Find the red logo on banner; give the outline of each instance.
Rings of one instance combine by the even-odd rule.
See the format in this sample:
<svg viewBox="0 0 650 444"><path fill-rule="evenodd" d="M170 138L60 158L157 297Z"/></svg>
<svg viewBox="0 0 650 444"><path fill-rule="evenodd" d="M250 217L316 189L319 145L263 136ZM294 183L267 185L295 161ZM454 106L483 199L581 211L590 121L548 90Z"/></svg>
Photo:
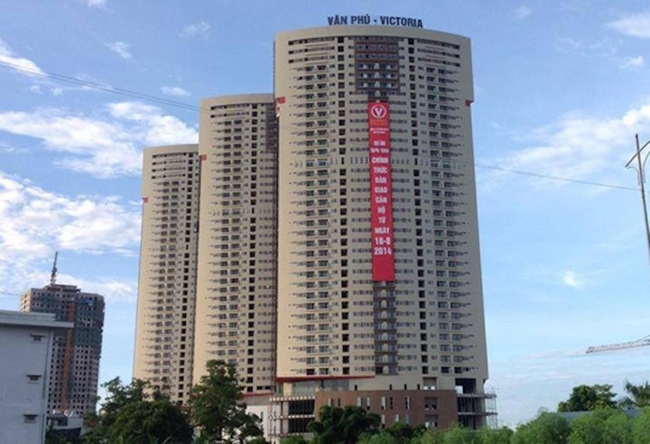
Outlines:
<svg viewBox="0 0 650 444"><path fill-rule="evenodd" d="M394 263L393 229L392 212L392 189L390 155L390 136L389 107L388 103L377 102L368 104L369 147L371 199L371 224L372 258L373 281L391 282L395 280Z"/></svg>
<svg viewBox="0 0 650 444"><path fill-rule="evenodd" d="M381 103L376 103L378 104L373 104L370 109L370 114L376 119L382 119L387 116L388 112L386 105L385 105Z"/></svg>

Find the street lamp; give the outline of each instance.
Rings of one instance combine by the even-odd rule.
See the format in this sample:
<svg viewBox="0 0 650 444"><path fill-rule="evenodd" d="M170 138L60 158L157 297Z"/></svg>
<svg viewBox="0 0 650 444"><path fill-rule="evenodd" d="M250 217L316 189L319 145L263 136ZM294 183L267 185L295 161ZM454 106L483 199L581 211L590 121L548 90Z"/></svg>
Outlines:
<svg viewBox="0 0 650 444"><path fill-rule="evenodd" d="M641 160L641 152L650 144L650 140L646 142L643 146L640 146L638 134L635 134L636 148L636 153L628 162L625 166L628 168L632 168L636 170L638 179L640 186L641 196L643 207L645 225L648 251L649 257L650 259L650 226L648 216L647 206L645 192L645 178L644 169L645 163L650 153L646 153L645 157ZM635 158L637 158L638 168L631 165Z"/></svg>

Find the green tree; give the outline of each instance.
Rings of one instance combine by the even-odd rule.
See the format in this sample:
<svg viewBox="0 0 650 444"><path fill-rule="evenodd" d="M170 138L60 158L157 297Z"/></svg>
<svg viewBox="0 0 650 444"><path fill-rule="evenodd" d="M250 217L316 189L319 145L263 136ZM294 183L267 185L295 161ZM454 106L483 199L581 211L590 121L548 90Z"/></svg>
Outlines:
<svg viewBox="0 0 650 444"><path fill-rule="evenodd" d="M608 384L596 385L591 386L581 385L573 388L572 392L568 400L559 403L557 408L558 412L585 411L592 411L598 408L614 408L616 404L615 400L616 394L611 391L612 386Z"/></svg>
<svg viewBox="0 0 650 444"><path fill-rule="evenodd" d="M413 438L409 444L444 444L444 434L441 430L430 428L422 433L420 436Z"/></svg>
<svg viewBox="0 0 650 444"><path fill-rule="evenodd" d="M280 443L283 444L308 444L304 437L303 437L299 435L292 435L286 437L282 439Z"/></svg>
<svg viewBox="0 0 650 444"><path fill-rule="evenodd" d="M443 444L482 444L482 437L480 431L465 428L457 425L444 431L443 436Z"/></svg>
<svg viewBox="0 0 650 444"><path fill-rule="evenodd" d="M625 413L619 410L612 413L606 420L605 428L604 432L605 442L613 444L633 444L633 439L632 426L633 422Z"/></svg>
<svg viewBox="0 0 650 444"><path fill-rule="evenodd" d="M311 422L308 426L308 430L315 435L311 444L356 444L364 434L371 435L377 432L381 423L381 419L377 414L369 413L363 408L355 406L347 406L344 408L324 406L319 410L319 419Z"/></svg>
<svg viewBox="0 0 650 444"><path fill-rule="evenodd" d="M155 443L178 444L191 443L193 431L186 417L177 405L171 402L168 396L158 389L152 387L147 381L135 380L129 385L124 385L118 377L102 385L107 391L108 396L102 406L100 413L93 416L94 430L85 438L85 442L136 443Z"/></svg>
<svg viewBox="0 0 650 444"><path fill-rule="evenodd" d="M257 416L247 413L239 378L233 365L226 364L222 361L210 360L207 364L207 375L202 376L198 384L193 387L191 393L191 417L193 422L201 431L201 437L208 442L240 443L258 441L263 443L263 432L259 424L260 420Z"/></svg>
<svg viewBox="0 0 650 444"><path fill-rule="evenodd" d="M71 439L66 437L65 433L57 430L47 430L45 440L45 444L79 444L83 443L82 438L77 438Z"/></svg>
<svg viewBox="0 0 650 444"><path fill-rule="evenodd" d="M129 385L124 385L119 377L117 377L101 385L106 389L107 396L101 407L101 413L90 420L96 423L97 429L109 429L116 420L121 410L127 405L132 403L144 401L148 396L145 390L150 386L146 381L136 379Z"/></svg>
<svg viewBox="0 0 650 444"><path fill-rule="evenodd" d="M507 427L503 427L498 429L484 429L481 431L483 444L510 444L514 431Z"/></svg>
<svg viewBox="0 0 650 444"><path fill-rule="evenodd" d="M639 385L635 385L626 380L624 389L628 396L623 397L619 402L620 406L626 408L641 408L650 406L650 384L647 380L644 384Z"/></svg>
<svg viewBox="0 0 650 444"><path fill-rule="evenodd" d="M570 427L566 420L556 413L542 412L533 420L519 427L513 436L511 442L513 444L566 444L570 433Z"/></svg>
<svg viewBox="0 0 650 444"><path fill-rule="evenodd" d="M412 439L416 437L420 436L426 431L426 427L424 425L420 425L415 427L409 424L406 424L402 422L395 422L389 427L385 429L385 432L394 437L397 444L409 444Z"/></svg>
<svg viewBox="0 0 650 444"><path fill-rule="evenodd" d="M385 430L383 430L380 432L369 436L367 435L363 436L358 442L358 444L397 444L399 443L394 436Z"/></svg>
<svg viewBox="0 0 650 444"><path fill-rule="evenodd" d="M122 437L136 443L145 443L150 442L170 444L192 443L193 431L185 416L176 405L168 399L159 399L157 400L148 400L132 403L124 407L109 430L108 434L109 442L113 442Z"/></svg>
<svg viewBox="0 0 650 444"><path fill-rule="evenodd" d="M569 444L608 444L611 442L605 436L606 422L612 415L615 411L611 409L597 409L587 415L581 416L571 421L571 433L569 436Z"/></svg>
<svg viewBox="0 0 650 444"><path fill-rule="evenodd" d="M645 407L641 412L632 422L633 444L645 444L650 443L650 407Z"/></svg>

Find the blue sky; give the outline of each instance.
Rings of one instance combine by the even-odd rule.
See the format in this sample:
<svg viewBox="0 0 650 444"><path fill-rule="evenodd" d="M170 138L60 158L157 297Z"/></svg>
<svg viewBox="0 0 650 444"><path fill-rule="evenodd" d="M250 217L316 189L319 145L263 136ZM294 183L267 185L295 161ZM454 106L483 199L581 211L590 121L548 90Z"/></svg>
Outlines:
<svg viewBox="0 0 650 444"><path fill-rule="evenodd" d="M18 309L18 294L31 287L47 284L54 251L59 251L59 281L104 294L108 299L101 380L131 375L140 221L140 153L145 146L197 141L197 112L142 98L142 94L193 105L205 96L272 91L273 36L278 31L326 25L328 16L336 14L394 15L421 18L427 28L466 35L472 39L476 98L473 116L484 288L491 378L487 385L497 390L500 422L513 425L531 418L540 407L553 408L579 383L612 383L619 392L625 379L638 383L647 380L650 348L595 355L581 353L590 345L633 340L650 334L648 322L650 270L635 172L623 167L634 151L634 134L638 132L643 142L650 139L650 6L646 1L563 0L499 1L373 1L342 2L198 0L187 2L103 0L0 1L0 73L0 309ZM136 92L135 97L88 88L89 83ZM515 173L511 171L619 186L613 188Z"/></svg>

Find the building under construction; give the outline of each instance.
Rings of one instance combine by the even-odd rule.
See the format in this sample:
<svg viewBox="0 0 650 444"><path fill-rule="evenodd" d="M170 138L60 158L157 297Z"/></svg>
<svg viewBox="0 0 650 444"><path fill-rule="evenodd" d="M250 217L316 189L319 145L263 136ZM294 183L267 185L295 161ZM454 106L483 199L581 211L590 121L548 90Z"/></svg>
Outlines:
<svg viewBox="0 0 650 444"><path fill-rule="evenodd" d="M56 315L56 321L74 322L74 328L56 332L53 345L50 374L48 402L48 413L72 411L82 415L95 409L97 398L99 367L101 353L104 316L104 299L101 295L82 292L77 286L56 284L56 266L54 267L50 284L42 288L32 288L21 296L21 312L31 312L52 313Z"/></svg>

